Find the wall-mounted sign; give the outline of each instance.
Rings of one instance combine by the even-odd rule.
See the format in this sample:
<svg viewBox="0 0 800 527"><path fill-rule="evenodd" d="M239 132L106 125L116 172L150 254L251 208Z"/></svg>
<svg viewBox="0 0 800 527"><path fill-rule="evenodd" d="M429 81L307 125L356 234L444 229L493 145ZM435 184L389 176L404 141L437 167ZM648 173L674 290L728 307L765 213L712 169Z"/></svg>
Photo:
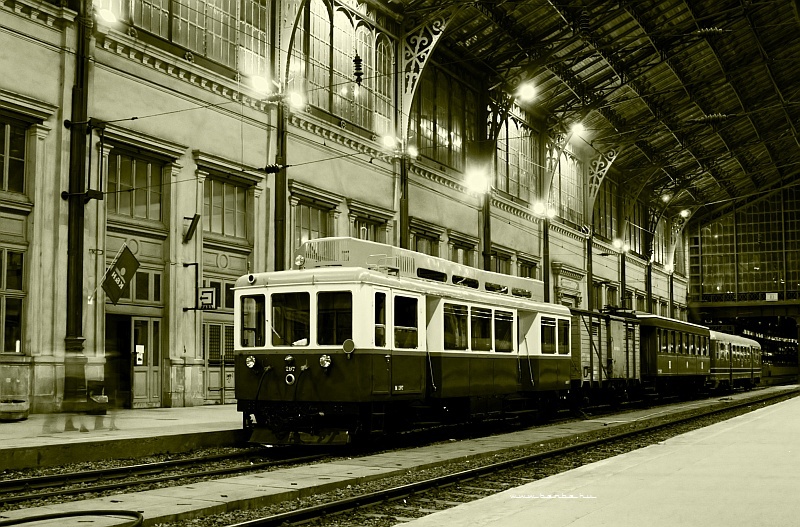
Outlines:
<svg viewBox="0 0 800 527"><path fill-rule="evenodd" d="M198 289L198 309L217 309L217 289L212 287L203 287Z"/></svg>

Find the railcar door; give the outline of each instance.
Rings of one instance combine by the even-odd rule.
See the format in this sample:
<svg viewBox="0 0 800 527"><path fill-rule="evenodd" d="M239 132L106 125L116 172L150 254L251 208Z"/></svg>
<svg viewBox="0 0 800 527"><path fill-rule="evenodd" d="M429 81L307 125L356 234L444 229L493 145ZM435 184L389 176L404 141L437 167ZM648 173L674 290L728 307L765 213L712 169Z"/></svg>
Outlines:
<svg viewBox="0 0 800 527"><path fill-rule="evenodd" d="M426 344L425 331L425 302L421 296L405 292L393 292L390 310L391 316L391 344L390 375L392 396L418 394L423 392L425 385Z"/></svg>
<svg viewBox="0 0 800 527"><path fill-rule="evenodd" d="M388 290L376 288L372 296L372 310L374 321L373 344L375 351L372 355L372 393L378 395L388 395L391 390L391 349L388 345L387 336L388 321L390 316L389 301L390 295Z"/></svg>

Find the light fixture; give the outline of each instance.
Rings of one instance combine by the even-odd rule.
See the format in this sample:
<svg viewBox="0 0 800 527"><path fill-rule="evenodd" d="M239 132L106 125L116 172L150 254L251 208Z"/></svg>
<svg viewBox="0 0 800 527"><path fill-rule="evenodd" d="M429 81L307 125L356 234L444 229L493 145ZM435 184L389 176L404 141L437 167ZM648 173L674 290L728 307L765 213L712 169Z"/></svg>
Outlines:
<svg viewBox="0 0 800 527"><path fill-rule="evenodd" d="M546 208L543 202L536 202L533 207L533 211L535 215L540 216L544 216L546 211Z"/></svg>
<svg viewBox="0 0 800 527"><path fill-rule="evenodd" d="M691 212L687 209L682 209L679 214L683 218L687 218L690 216Z"/></svg>
<svg viewBox="0 0 800 527"><path fill-rule="evenodd" d="M258 92L264 94L270 93L271 89L271 85L270 81L266 78L261 76L254 76L250 78L250 81L253 89Z"/></svg>
<svg viewBox="0 0 800 527"><path fill-rule="evenodd" d="M585 132L585 128L583 124L580 122L576 122L571 126L571 130L572 134L576 136L580 136Z"/></svg>
<svg viewBox="0 0 800 527"><path fill-rule="evenodd" d="M532 84L528 83L522 83L518 88L517 92L517 96L521 101L526 102L530 102L535 98L536 94L536 89Z"/></svg>
<svg viewBox="0 0 800 527"><path fill-rule="evenodd" d="M490 181L486 174L482 170L476 169L471 169L466 172L464 182L466 187L473 192L482 194L488 191Z"/></svg>
<svg viewBox="0 0 800 527"><path fill-rule="evenodd" d="M412 158L415 159L418 155L418 150L415 146L411 145L409 145L406 150L408 155Z"/></svg>
<svg viewBox="0 0 800 527"><path fill-rule="evenodd" d="M319 363L321 367L326 369L330 367L332 363L332 360L330 355L324 354L322 355L321 355L319 359Z"/></svg>
<svg viewBox="0 0 800 527"><path fill-rule="evenodd" d="M109 24L114 24L117 22L117 18L115 14L109 9L104 8L102 9L98 9L97 13L101 18L105 22Z"/></svg>
<svg viewBox="0 0 800 527"><path fill-rule="evenodd" d="M294 109L302 109L305 105L305 99L300 93L296 92L290 92L287 99L290 107Z"/></svg>

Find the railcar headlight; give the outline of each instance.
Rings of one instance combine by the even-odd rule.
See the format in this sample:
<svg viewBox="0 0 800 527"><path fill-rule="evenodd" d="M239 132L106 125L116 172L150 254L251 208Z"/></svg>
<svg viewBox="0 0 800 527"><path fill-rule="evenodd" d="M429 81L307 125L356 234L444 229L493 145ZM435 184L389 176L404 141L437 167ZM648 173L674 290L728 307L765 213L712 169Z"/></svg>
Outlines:
<svg viewBox="0 0 800 527"><path fill-rule="evenodd" d="M297 255L294 262L296 267L298 268L302 268L305 262L305 258L304 256L299 254L300 255Z"/></svg>
<svg viewBox="0 0 800 527"><path fill-rule="evenodd" d="M319 363L322 368L328 368L331 366L332 362L330 355L324 354L322 355L321 355L319 359Z"/></svg>
<svg viewBox="0 0 800 527"><path fill-rule="evenodd" d="M256 358L252 355L248 355L245 359L245 365L250 369L254 368L256 364Z"/></svg>

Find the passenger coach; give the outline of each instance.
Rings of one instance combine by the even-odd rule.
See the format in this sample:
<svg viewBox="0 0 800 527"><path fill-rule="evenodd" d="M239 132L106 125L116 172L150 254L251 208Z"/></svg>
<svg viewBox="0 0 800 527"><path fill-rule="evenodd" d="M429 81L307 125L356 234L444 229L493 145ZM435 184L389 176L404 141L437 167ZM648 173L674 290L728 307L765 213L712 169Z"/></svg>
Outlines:
<svg viewBox="0 0 800 527"><path fill-rule="evenodd" d="M350 238L329 238L306 242L298 253L294 270L247 275L237 280L235 292L236 399L246 427L254 431L250 441L273 444L306 443L346 443L356 437L442 423L462 422L495 416L541 411L570 389L571 315L567 307L531 300L542 295L542 282L484 271L396 247Z"/></svg>

